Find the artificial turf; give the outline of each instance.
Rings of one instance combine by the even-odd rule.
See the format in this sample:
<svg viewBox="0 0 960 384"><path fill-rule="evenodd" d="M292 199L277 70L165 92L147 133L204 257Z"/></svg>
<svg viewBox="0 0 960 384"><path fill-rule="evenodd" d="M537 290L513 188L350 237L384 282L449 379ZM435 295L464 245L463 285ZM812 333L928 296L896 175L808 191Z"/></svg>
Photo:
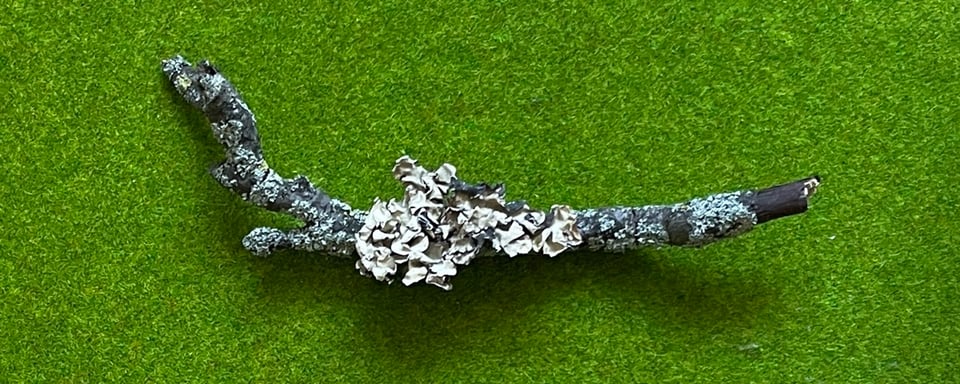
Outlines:
<svg viewBox="0 0 960 384"><path fill-rule="evenodd" d="M290 0L256 4L213 2L33 2L14 0L0 6L0 378L10 382L697 382L960 382L957 193L960 145L956 127L960 103L960 26L955 2L792 1L782 2L399 2L306 4ZM160 60L176 54L212 61L235 83L257 115L268 161L284 175L301 174L356 207L368 207L374 197L397 197L401 192L389 172L395 158L407 153L431 168L450 161L466 181L505 181L509 196L543 208L559 202L581 207L674 202L714 192L769 186L819 173L824 183L806 214L765 224L751 233L700 249L652 249L622 254L589 254L480 260L462 271L449 293L430 286L385 285L358 275L352 261L290 251L262 260L243 251L239 239L256 225L293 226L295 221L250 206L222 188L205 172L223 156L200 114L178 98L159 71Z"/></svg>

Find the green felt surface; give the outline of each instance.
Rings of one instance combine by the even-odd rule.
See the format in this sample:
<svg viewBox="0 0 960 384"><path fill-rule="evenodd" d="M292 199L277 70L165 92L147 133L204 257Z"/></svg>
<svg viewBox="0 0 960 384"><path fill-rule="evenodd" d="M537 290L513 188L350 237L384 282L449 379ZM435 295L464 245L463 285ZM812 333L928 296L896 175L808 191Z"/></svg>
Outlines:
<svg viewBox="0 0 960 384"><path fill-rule="evenodd" d="M923 383L960 381L958 231L960 35L956 2L941 2L548 2L303 2L246 3L34 2L12 0L0 10L0 380L42 382L622 382ZM408 153L430 168L450 161L464 180L506 182L509 196L544 209L557 202L579 207L675 202L703 194L772 185L819 173L824 182L808 213L763 225L742 237L699 249L651 249L619 255L585 254L479 261L462 271L449 293L430 286L385 285L358 275L352 261L296 252L259 260L241 249L240 238L257 225L294 226L292 219L258 210L221 188L205 171L223 156L201 116L178 98L159 72L159 60L180 53L193 61L208 57L237 85L258 118L268 161L285 176L300 173L357 208L402 193L389 172L395 158Z"/></svg>

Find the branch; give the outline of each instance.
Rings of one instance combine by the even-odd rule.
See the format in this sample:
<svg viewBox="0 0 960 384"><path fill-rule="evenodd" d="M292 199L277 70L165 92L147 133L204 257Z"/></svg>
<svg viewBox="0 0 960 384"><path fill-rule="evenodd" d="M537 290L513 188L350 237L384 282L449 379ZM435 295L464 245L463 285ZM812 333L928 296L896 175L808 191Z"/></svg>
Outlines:
<svg viewBox="0 0 960 384"><path fill-rule="evenodd" d="M257 255L265 256L278 249L291 248L324 252L348 256L354 253L353 236L360 228L365 217L365 212L352 210L349 205L332 198L301 175L288 180L269 167L263 156L254 115L233 86L216 68L205 60L193 67L181 57L177 56L163 61L162 70L180 95L193 106L201 110L210 122L214 135L225 149L226 159L211 170L213 177L223 186L238 194L245 200L269 210L286 213L302 221L306 225L298 230L286 232L271 228L257 228L244 238L243 245Z"/></svg>
<svg viewBox="0 0 960 384"><path fill-rule="evenodd" d="M584 210L576 213L578 220L577 225L584 239L583 248L596 251L621 251L646 246L674 245L679 246L702 246L724 238L734 237L750 230L755 226L775 219L806 212L809 198L820 184L818 175L801 180L760 190L751 190L716 194L673 205L656 205L640 207L616 207Z"/></svg>
<svg viewBox="0 0 960 384"><path fill-rule="evenodd" d="M231 83L205 60L194 66L179 56L163 61L162 70L179 94L208 118L214 135L224 147L226 159L210 171L216 180L245 200L269 210L288 214L304 222L302 227L287 231L265 227L253 229L242 241L245 248L262 257L281 249L299 249L357 258L357 269L363 274L389 283L399 278L407 285L422 281L450 290L449 278L476 257L490 255L515 255L537 253L553 256L570 250L621 251L648 246L702 246L721 239L738 236L765 222L805 212L821 178L815 176L770 188L716 194L677 204L636 207L611 207L576 211L565 205L555 205L548 211L536 211L522 201L506 202L504 185L472 184L456 178L456 168L448 163L433 171L422 168L415 160L405 156L397 160L392 174L405 186L403 200L376 201L369 211L355 210L313 185L306 177L283 178L265 162L254 116Z"/></svg>

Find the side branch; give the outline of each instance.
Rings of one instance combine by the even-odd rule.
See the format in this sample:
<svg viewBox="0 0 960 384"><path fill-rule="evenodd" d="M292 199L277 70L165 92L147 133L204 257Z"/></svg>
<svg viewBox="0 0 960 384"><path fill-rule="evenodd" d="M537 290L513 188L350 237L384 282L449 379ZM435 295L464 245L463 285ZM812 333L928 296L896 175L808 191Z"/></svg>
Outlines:
<svg viewBox="0 0 960 384"><path fill-rule="evenodd" d="M276 173L264 160L254 115L231 83L205 60L194 66L179 56L163 61L162 69L177 91L188 103L201 110L210 122L214 135L225 149L226 159L210 171L220 184L238 194L245 200L269 210L286 213L302 221L306 226L289 233L270 228L257 228L244 239L244 246L256 254L265 255L277 249L295 248L349 255L353 253L353 236L363 224L364 212L352 210L347 204L333 199L302 176L287 180Z"/></svg>

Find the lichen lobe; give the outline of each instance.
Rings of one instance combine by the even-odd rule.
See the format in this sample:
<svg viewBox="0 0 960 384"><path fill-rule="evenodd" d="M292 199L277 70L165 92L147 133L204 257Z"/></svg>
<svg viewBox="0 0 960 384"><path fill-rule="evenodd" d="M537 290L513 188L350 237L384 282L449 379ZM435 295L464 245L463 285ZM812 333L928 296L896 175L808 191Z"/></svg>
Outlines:
<svg viewBox="0 0 960 384"><path fill-rule="evenodd" d="M554 205L549 212L535 211L523 202L506 203L503 186L469 185L456 178L456 167L446 163L434 171L428 171L407 155L396 161L393 171L394 177L404 185L404 199L384 201L376 199L361 229L356 235L356 250L360 257L355 265L361 274L392 283L398 276L406 286L422 281L447 290L451 289L449 278L456 275L458 266L466 265L487 249L513 257L521 254L540 253L551 257L581 244L582 238L576 226L576 217L570 207L563 205Z"/></svg>

